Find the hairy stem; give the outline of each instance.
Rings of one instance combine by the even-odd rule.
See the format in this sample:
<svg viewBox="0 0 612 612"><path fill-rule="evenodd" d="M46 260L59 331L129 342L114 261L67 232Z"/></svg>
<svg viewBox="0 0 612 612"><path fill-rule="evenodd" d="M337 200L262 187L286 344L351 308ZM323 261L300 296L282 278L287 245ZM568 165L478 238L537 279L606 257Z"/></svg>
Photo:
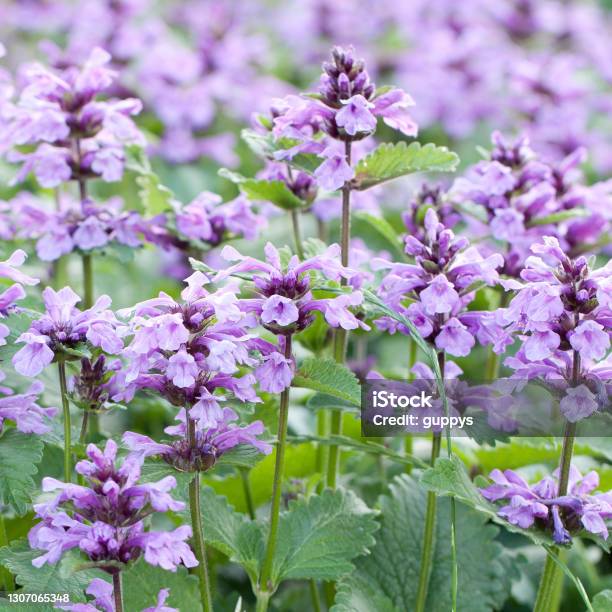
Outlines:
<svg viewBox="0 0 612 612"><path fill-rule="evenodd" d="M415 377L412 371L417 359L418 345L412 338L409 338L409 346L408 365L407 380L413 380ZM413 435L410 433L404 433L404 454L409 457L413 452ZM406 473L412 473L412 465L408 463L405 467Z"/></svg>
<svg viewBox="0 0 612 612"><path fill-rule="evenodd" d="M341 241L341 262L343 266L348 266L349 258L351 227L350 205L351 187L350 182L346 182L342 189ZM336 487L339 469L340 449L338 445L331 445L329 452L328 462L327 485L332 489ZM334 357L337 363L345 363L348 337L347 331L341 328L336 328L334 338ZM338 410L332 410L330 435L340 435L342 431L342 412ZM351 141L345 141L345 157L347 164L351 166ZM344 278L340 281L343 286L347 284L347 280Z"/></svg>
<svg viewBox="0 0 612 612"><path fill-rule="evenodd" d="M534 612L554 612L555 599L558 599L559 582L563 580L562 570L555 561L552 556L548 555L541 578L534 608ZM567 494L572 456L576 431L576 424L566 421L559 468L559 474L558 497L563 496ZM572 382L574 386L578 384L581 365L579 352L573 351ZM556 556L560 555L559 547L554 547L552 553Z"/></svg>
<svg viewBox="0 0 612 612"><path fill-rule="evenodd" d="M203 529L200 496L200 472L197 471L189 485L190 512L193 534L193 543L195 555L198 561L198 565L195 569L198 578L201 602L204 612L212 612L213 608L210 582Z"/></svg>
<svg viewBox="0 0 612 612"><path fill-rule="evenodd" d="M300 212L297 210L291 210L291 217L293 233L294 240L295 246L295 251L299 259L302 260L304 259L304 254L301 235L300 224Z"/></svg>
<svg viewBox="0 0 612 612"><path fill-rule="evenodd" d="M67 384L65 364L64 360L60 359L57 363L58 367L60 390L63 413L64 437L64 478L67 483L71 482L72 474L71 439L71 426L70 409L67 391Z"/></svg>
<svg viewBox="0 0 612 612"><path fill-rule="evenodd" d="M424 612L428 593L429 580L431 575L433 556L435 545L435 531L437 502L437 498L434 492L429 491L427 494L427 500L423 538L423 545L421 557L419 581L415 608L415 612ZM433 436L431 454L431 465L433 466L440 453L441 441L441 433L435 433Z"/></svg>
<svg viewBox="0 0 612 612"><path fill-rule="evenodd" d="M260 576L259 584L262 591L271 592L273 587L271 583L272 569L277 542L282 490L288 422L289 399L290 387L288 387L281 393L280 400L278 435L278 440L276 448L275 468L274 475L272 501L270 515L270 527L265 555ZM290 359L292 352L292 339L289 334L285 339L285 358Z"/></svg>
<svg viewBox="0 0 612 612"><path fill-rule="evenodd" d="M437 502L437 498L434 492L429 491L427 494L427 500L423 541L418 588L415 609L416 612L424 612L428 594L429 584L432 568L433 557L435 548L435 537ZM441 444L441 432L433 433L430 464L433 468L436 461L440 454ZM444 385L445 361L445 353L443 351L438 354L438 362L442 379Z"/></svg>
<svg viewBox="0 0 612 612"><path fill-rule="evenodd" d="M255 509L249 478L249 470L246 468L240 468L239 471L241 477L242 485L245 499L245 503L250 518L253 520L256 518Z"/></svg>
<svg viewBox="0 0 612 612"><path fill-rule="evenodd" d="M115 607L115 612L123 612L123 602L122 587L121 572L116 570L112 575L113 581L113 592Z"/></svg>

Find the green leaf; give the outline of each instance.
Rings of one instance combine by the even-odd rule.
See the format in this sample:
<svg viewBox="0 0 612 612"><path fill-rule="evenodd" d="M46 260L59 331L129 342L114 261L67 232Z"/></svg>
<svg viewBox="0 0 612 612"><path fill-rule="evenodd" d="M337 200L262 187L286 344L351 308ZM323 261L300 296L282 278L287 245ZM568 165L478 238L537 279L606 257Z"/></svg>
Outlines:
<svg viewBox="0 0 612 612"><path fill-rule="evenodd" d="M512 525L497 515L498 508L483 497L475 484L469 477L464 465L458 457L454 456L450 459L446 458L439 458L436 462L435 467L429 469L421 476L421 484L427 489L443 496L452 495L459 501L469 506L491 520L501 525L507 530L527 537L537 544L542 545L553 545L554 543L551 536L534 528L525 529ZM483 478L482 485L487 486Z"/></svg>
<svg viewBox="0 0 612 612"><path fill-rule="evenodd" d="M612 590L608 589L600 592L593 598L592 605L594 612L612 612Z"/></svg>
<svg viewBox="0 0 612 612"><path fill-rule="evenodd" d="M222 454L215 465L223 465L246 468L251 468L261 461L265 457L261 452L251 445L241 444Z"/></svg>
<svg viewBox="0 0 612 612"><path fill-rule="evenodd" d="M292 386L308 388L346 401L356 406L361 406L361 389L357 378L350 370L330 359L309 358L304 361L293 379Z"/></svg>
<svg viewBox="0 0 612 612"><path fill-rule="evenodd" d="M309 441L328 446L332 445L336 445L349 450L354 450L387 457L401 464L412 465L422 468L428 467L428 464L414 456L396 452L392 449L384 445L365 438L361 440L341 435L330 435L325 437L313 435L302 435L298 436L289 436L289 440L301 442ZM332 405L328 408L337 408L342 409L342 406Z"/></svg>
<svg viewBox="0 0 612 612"><path fill-rule="evenodd" d="M126 160L126 168L136 174L136 182L139 188L139 196L145 211L151 215L156 215L172 209L176 199L173 192L169 188L162 184L160 178L153 170L149 160L144 150L140 147L134 146L127 147Z"/></svg>
<svg viewBox="0 0 612 612"><path fill-rule="evenodd" d="M203 487L201 494L201 501L203 520L203 528L207 544L228 556L230 560L239 564L245 569L253 585L257 584L260 562L263 557L265 544L263 532L261 526L244 515L237 512L228 503L225 497L219 495L209 487Z"/></svg>
<svg viewBox="0 0 612 612"><path fill-rule="evenodd" d="M279 207L286 210L291 210L303 208L307 204L296 196L283 181L277 180L250 179L239 174L225 169L220 169L219 175L230 180L239 186L240 190L250 199L256 201L265 201L270 202Z"/></svg>
<svg viewBox="0 0 612 612"><path fill-rule="evenodd" d="M0 505L8 505L19 515L25 514L31 501L31 494L37 487L32 478L38 471L37 465L42 461L43 444L38 436L24 434L14 429L8 429L0 438Z"/></svg>
<svg viewBox="0 0 612 612"><path fill-rule="evenodd" d="M396 259L404 260L404 254L399 237L393 227L382 217L376 216L363 211L357 211L353 213L354 229L354 235L368 238L367 243L372 248L377 248L389 250Z"/></svg>
<svg viewBox="0 0 612 612"><path fill-rule="evenodd" d="M170 593L165 605L190 612L198 612L202 609L200 601L198 583L196 576L190 575L185 567L179 567L176 572L170 572L156 566L149 565L144 559L140 559L122 573L122 584L124 596L124 608L126 612L131 610L138 611L155 605L157 601L157 596L161 588L170 588Z"/></svg>
<svg viewBox="0 0 612 612"><path fill-rule="evenodd" d="M455 170L459 162L458 156L444 147L438 147L431 143L422 146L419 142L414 142L409 145L403 141L395 144L385 143L380 145L371 153L359 161L356 168L356 175L352 182L353 189L364 190L393 179L417 172L450 172Z"/></svg>
<svg viewBox="0 0 612 612"><path fill-rule="evenodd" d="M415 480L405 474L396 478L390 486L390 494L380 498L380 530L376 535L376 544L367 557L360 558L356 563L358 569L340 582L333 612L404 612L415 608L423 536L426 493ZM456 519L460 590L458 594L458 610L474 612L488 612L501 609L510 591L513 565L510 558L495 540L499 529L488 523L486 518L463 506L458 506ZM435 544L426 610L434 611L451 610L450 502L442 498L438 503Z"/></svg>
<svg viewBox="0 0 612 612"><path fill-rule="evenodd" d="M39 568L32 566L32 560L41 555L44 551L32 550L26 540L16 540L8 547L0 548L0 563L8 568L16 576L16 581L22 588L22 592L47 593L69 593L73 602L85 600L84 590L94 578L104 578L105 574L99 570L84 570L67 575L63 572L59 563L54 565L46 564ZM51 605L48 609L53 609Z"/></svg>
<svg viewBox="0 0 612 612"><path fill-rule="evenodd" d="M273 565L272 579L276 586L283 580L295 579L336 580L354 569L353 558L368 553L368 548L374 544L373 532L377 529L374 513L350 491L325 489L321 495L314 495L307 499L303 498L290 503L289 510L283 513L280 518L277 548Z"/></svg>
<svg viewBox="0 0 612 612"><path fill-rule="evenodd" d="M575 209L567 210L531 219L526 225L528 228L545 225L561 223L564 221L576 218L585 217L589 216L590 212L576 207Z"/></svg>

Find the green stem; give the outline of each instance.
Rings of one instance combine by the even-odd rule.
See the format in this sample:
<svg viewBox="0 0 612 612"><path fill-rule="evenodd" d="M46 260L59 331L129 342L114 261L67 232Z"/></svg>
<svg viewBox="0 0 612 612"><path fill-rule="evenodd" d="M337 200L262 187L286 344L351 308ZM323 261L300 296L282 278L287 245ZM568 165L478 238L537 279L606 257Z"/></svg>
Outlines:
<svg viewBox="0 0 612 612"><path fill-rule="evenodd" d="M92 261L92 254L82 254L83 280L84 295L83 308L88 309L92 307L94 300L94 281Z"/></svg>
<svg viewBox="0 0 612 612"><path fill-rule="evenodd" d="M534 612L553 612L558 590L558 583L562 578L562 571L552 556L548 555L540 581ZM568 488L570 470L577 424L566 421L564 436L560 460L558 493L559 497L566 495ZM574 386L578 384L581 364L579 352L573 351L572 382ZM554 547L552 551L554 556L559 556L560 552L558 547Z"/></svg>
<svg viewBox="0 0 612 612"><path fill-rule="evenodd" d="M418 349L417 343L411 338L409 338L409 344L408 367L407 380L413 380L415 376L412 370L416 362ZM404 439L404 454L410 457L413 453L413 435L409 433L406 433ZM412 464L406 464L405 469L406 473L412 473Z"/></svg>
<svg viewBox="0 0 612 612"><path fill-rule="evenodd" d="M121 578L121 571L116 571L112 573L113 583L113 591L115 607L115 612L123 612L123 600Z"/></svg>
<svg viewBox="0 0 612 612"><path fill-rule="evenodd" d="M418 588L415 612L424 612L427 599L435 546L435 534L437 503L437 498L435 492L429 491L427 494L427 500L423 541ZM441 446L441 432L433 433L430 464L433 468L436 461L440 454ZM438 354L438 362L442 379L442 384L444 384L445 365L445 352L443 351ZM454 527L454 521L450 522Z"/></svg>
<svg viewBox="0 0 612 612"><path fill-rule="evenodd" d="M195 569L198 577L201 601L204 612L212 612L213 608L205 543L203 532L200 496L200 473L198 470L189 485L190 510L193 533L193 542L195 555L198 561L198 565Z"/></svg>
<svg viewBox="0 0 612 612"><path fill-rule="evenodd" d="M67 384L65 362L61 359L57 362L63 413L64 435L64 478L67 483L71 482L72 473L71 440L71 430L70 409L67 391Z"/></svg>
<svg viewBox="0 0 612 612"><path fill-rule="evenodd" d="M295 250L297 255L300 260L304 260L304 255L302 241L301 236L299 212L298 210L291 210L291 215L293 234L295 246Z"/></svg>
<svg viewBox="0 0 612 612"><path fill-rule="evenodd" d="M270 515L270 527L265 555L261 571L259 583L260 589L271 594L273 587L271 582L273 563L277 542L280 513L282 486L284 472L285 454L288 423L289 400L290 386L281 393L280 402L278 433L278 440L276 448L275 468L273 486L272 501ZM285 349L284 354L286 359L290 359L292 352L292 339L289 334L285 339Z"/></svg>
<svg viewBox="0 0 612 612"><path fill-rule="evenodd" d="M320 481L318 484L317 489L319 493L322 491L325 485L325 478L324 471L328 461L328 448L323 444L317 444L316 461L316 472L320 477ZM317 413L317 437L324 438L329 435L329 425L328 412L324 410L319 410Z"/></svg>
<svg viewBox="0 0 612 612"><path fill-rule="evenodd" d="M247 468L239 468L243 489L245 499L245 503L250 518L253 520L256 518L255 509L251 488L249 480L249 472Z"/></svg>
<svg viewBox="0 0 612 612"><path fill-rule="evenodd" d="M7 591L13 591L15 587L13 576L9 569L0 566L0 589L3 589ZM9 541L4 516L0 515L0 548L9 545Z"/></svg>
<svg viewBox="0 0 612 612"><path fill-rule="evenodd" d="M429 580L431 574L433 557L435 545L435 528L436 520L437 498L434 492L429 491L427 494L427 500L423 541L418 588L415 608L415 612L424 612L428 593ZM441 442L441 433L433 434L431 454L431 465L433 466L440 454Z"/></svg>
<svg viewBox="0 0 612 612"><path fill-rule="evenodd" d="M317 583L315 580L311 579L309 585L310 583L310 590L313 607L313 612L321 612L321 605L319 595L319 591Z"/></svg>
<svg viewBox="0 0 612 612"><path fill-rule="evenodd" d="M350 204L351 187L350 182L346 182L342 189L341 243L341 264L348 268L349 258L351 227ZM329 450L327 480L327 486L333 489L336 487L340 460L340 449L338 445L331 445ZM346 353L348 337L347 331L341 328L336 328L334 338L334 358L337 363L344 363L346 359ZM330 435L334 436L342 434L342 412L338 410L332 410ZM345 157L347 164L351 166L351 141L345 141ZM341 283L344 287L347 283L347 279L342 278Z"/></svg>
<svg viewBox="0 0 612 612"><path fill-rule="evenodd" d="M256 612L267 612L268 608L269 602L271 595L268 591L258 591L256 594Z"/></svg>

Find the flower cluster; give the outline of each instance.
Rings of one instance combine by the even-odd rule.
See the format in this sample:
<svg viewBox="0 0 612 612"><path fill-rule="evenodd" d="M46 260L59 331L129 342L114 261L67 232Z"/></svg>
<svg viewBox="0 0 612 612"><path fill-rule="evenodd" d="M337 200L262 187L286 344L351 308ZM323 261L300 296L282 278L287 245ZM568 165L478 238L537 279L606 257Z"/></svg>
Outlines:
<svg viewBox="0 0 612 612"><path fill-rule="evenodd" d="M144 138L130 117L140 112L142 106L139 100L129 98L100 100L98 96L104 93L112 84L117 74L108 67L110 55L101 48L95 48L81 68L72 65L57 71L52 71L39 64L30 65L22 72L23 85L15 102L7 101L2 105L2 113L8 126L0 144L0 149L9 149L8 160L23 163L15 181L22 181L32 171L42 187L55 187L70 180L81 181L89 177L100 177L106 181L117 181L122 177L125 161L125 146L135 144L144 146Z"/></svg>
<svg viewBox="0 0 612 612"><path fill-rule="evenodd" d="M364 139L375 132L378 118L382 118L386 124L408 136L416 136L418 129L407 109L415 104L409 95L400 89L377 90L371 81L363 60L356 58L352 48L335 47L332 52L332 61L324 63L318 94L304 99L294 96L287 97L272 111L273 121L272 132L276 138L288 138L298 142L293 147L282 152L282 157L290 158L299 153L316 153L322 155L325 159L316 170L314 175L321 187L333 191L341 187L354 176L354 171L336 141L350 143ZM319 137L326 134L331 140Z"/></svg>
<svg viewBox="0 0 612 612"><path fill-rule="evenodd" d="M31 548L46 551L32 562L35 567L56 563L66 551L77 548L100 567L112 573L114 563L127 564L143 555L148 563L174 572L181 563L189 568L198 564L186 541L191 535L191 527L183 526L169 532L146 531L144 519L152 513L183 510L184 504L173 499L168 492L176 486L175 478L169 476L155 483L139 483L142 457L129 455L119 467L116 463L117 445L109 439L103 452L91 443L87 448L88 460L79 461L75 469L88 481L89 486L64 483L52 478L43 478L43 492L60 491L52 499L35 505L34 510L41 521L33 527L28 536Z"/></svg>
<svg viewBox="0 0 612 612"><path fill-rule="evenodd" d="M412 321L421 335L437 348L455 356L468 355L477 338L483 344L494 343L494 349L501 353L508 341L501 328L494 320L491 313L468 311L467 307L474 298L474 290L479 284L495 285L499 278L496 270L503 264L502 255L496 254L483 258L475 247L470 246L466 238L457 236L440 222L436 213L431 207L425 214L423 240L409 234L405 240L405 252L416 260L414 264L393 263L383 260L376 260L372 263L377 267L391 269L382 280L380 295L386 304ZM408 333L404 326L384 316L376 322L379 328L392 332Z"/></svg>
<svg viewBox="0 0 612 612"><path fill-rule="evenodd" d="M165 443L158 443L147 436L132 432L126 432L123 437L123 441L129 449L146 457L157 455L180 471L205 471L212 468L216 462L223 454L240 445L250 445L265 454L269 454L273 448L256 437L264 432L262 421L255 421L246 426L240 427L234 423L239 417L231 408L214 406L208 408L204 418L200 418L196 423L194 439L189 439L186 423L186 411L182 408L177 417L179 424L165 429L166 433L180 439Z"/></svg>
<svg viewBox="0 0 612 612"><path fill-rule="evenodd" d="M230 201L223 203L221 197L210 192L202 192L190 203L183 206L177 202L173 211L154 217L143 231L147 240L165 249L174 248L187 254L191 248L207 250L233 238L255 239L266 223L265 218L254 210L251 202L242 195Z"/></svg>
<svg viewBox="0 0 612 612"><path fill-rule="evenodd" d="M558 496L558 470L554 472L552 477L547 477L530 487L527 482L512 470L493 470L490 475L493 484L480 490L483 496L492 503L502 500L510 502L499 509L498 514L512 524L524 528L536 526L551 533L555 543L565 545L571 543L572 535L584 530L607 540L608 534L606 521L612 517L612 493L590 493L599 486L599 475L593 470L583 477L573 465L570 469L568 491L566 495Z"/></svg>
<svg viewBox="0 0 612 612"><path fill-rule="evenodd" d="M505 363L515 370L515 376L527 379L538 377L549 379L562 379L576 388L568 391L569 396L561 404L562 411L569 420L576 421L589 415L597 409L600 381L607 381L608 366L603 360L609 352L612 327L612 286L610 282L610 265L593 271L585 257L570 259L560 247L556 237L545 237L542 243L533 245L532 250L535 255L527 259L526 266L521 275L524 283L512 280L502 282L509 288L518 290L508 308L498 311L498 320L506 322L507 331L521 334L523 342L516 356L507 358Z"/></svg>
<svg viewBox="0 0 612 612"><path fill-rule="evenodd" d="M598 203L611 187L603 185L588 187L583 184L577 167L584 160L585 151L579 148L557 164L546 163L536 155L525 136L518 138L514 143L508 143L499 132L494 132L492 138L493 146L488 160L481 161L467 171L465 176L456 180L450 192L450 200L466 213L466 218L473 233L504 243L506 247L503 273L514 277L518 276L529 254L529 246L544 235L555 235L569 248L579 248L583 251L596 242L609 225L610 213ZM480 219L469 207L476 204L485 215ZM575 219L563 219L573 211L581 215Z"/></svg>
<svg viewBox="0 0 612 612"><path fill-rule="evenodd" d="M145 222L136 211L122 211L123 204L120 198L111 198L102 205L96 204L90 198L79 202L64 196L60 197L58 207L24 192L13 199L11 212L9 216L17 230L14 237L36 240L36 251L39 258L44 261L52 261L77 249L82 252L88 252L94 249L103 249L114 243L132 248L140 247L141 243L140 235L145 232Z"/></svg>
<svg viewBox="0 0 612 612"><path fill-rule="evenodd" d="M163 292L156 298L140 303L133 308L119 312L123 316L131 316L129 324L132 337L124 352L129 364L123 373L125 384L121 399L130 399L138 388L154 390L176 407L188 407L192 419L206 419L209 410L225 398L213 395L217 389L224 389L242 401L259 402L253 387L255 381L252 374L238 376L240 365L253 366L256 362L248 353L262 344L247 333L250 323L241 311L235 293L229 288L211 294L202 287L209 281L201 272L196 272L186 279L187 286L181 294L182 301L178 302Z"/></svg>
<svg viewBox="0 0 612 612"><path fill-rule="evenodd" d="M118 323L112 311L108 310L112 300L107 296L101 296L92 308L82 311L75 307L81 298L69 287L65 287L58 292L48 286L42 293L46 312L33 322L28 330L19 337L16 342L26 343L14 356L12 362L16 371L24 376L36 376L59 355L69 356L71 349L75 349L80 343L87 343L108 353L117 354L123 349L123 342L119 334Z"/></svg>

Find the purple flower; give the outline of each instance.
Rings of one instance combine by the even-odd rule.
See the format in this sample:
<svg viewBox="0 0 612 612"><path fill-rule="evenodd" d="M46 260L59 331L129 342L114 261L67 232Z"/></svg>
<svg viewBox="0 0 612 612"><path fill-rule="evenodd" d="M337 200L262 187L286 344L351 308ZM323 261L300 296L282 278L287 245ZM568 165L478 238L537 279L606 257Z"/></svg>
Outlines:
<svg viewBox="0 0 612 612"><path fill-rule="evenodd" d="M497 322L489 313L466 310L474 297L473 286L478 284L495 285L499 279L497 271L504 261L500 255L494 254L485 258L463 238L456 237L452 230L440 223L434 208L427 208L420 230L405 237L405 251L414 258L415 264L395 264L376 259L372 263L373 268L390 269L381 284L379 294L388 306L411 320L422 336L439 349L456 356L467 356L477 339L484 344L493 344L495 352L502 352L510 341L509 334L503 332L503 322ZM409 330L385 317L376 321L378 327L393 332L397 330L407 334Z"/></svg>
<svg viewBox="0 0 612 612"><path fill-rule="evenodd" d="M295 366L292 360L286 358L279 352L272 352L268 355L263 357L262 362L257 368L254 373L258 381L261 389L270 393L277 394L290 386L294 375Z"/></svg>
<svg viewBox="0 0 612 612"><path fill-rule="evenodd" d="M61 353L66 348L72 348L80 343L87 342L110 353L119 353L123 348L123 343L118 333L118 323L109 309L111 299L107 296L101 296L90 310L80 311L75 306L80 299L71 288L66 287L57 292L48 286L43 292L43 299L46 310L44 314L34 321L28 331L22 334L16 341L26 344L13 356L13 365L17 372L25 376L36 376L52 361L56 353Z"/></svg>
<svg viewBox="0 0 612 612"><path fill-rule="evenodd" d="M357 272L342 266L339 258L340 250L337 244L328 247L323 253L300 262L294 255L286 266L281 265L279 251L269 242L265 248L266 262L242 255L232 247L225 246L221 255L227 260L239 262L220 272L212 279L216 282L227 278L234 274L249 272L254 273L253 280L258 297L243 300L241 309L257 314L263 326L277 335L287 335L303 330L313 322L313 311L321 311L330 325L347 329L363 326L348 309L349 306L358 306L362 301L361 293L357 292L329 299L314 299L311 292L311 272L318 272L321 277L336 281L343 277L349 279L355 276Z"/></svg>
<svg viewBox="0 0 612 612"><path fill-rule="evenodd" d="M155 483L138 484L143 456L130 454L119 467L116 462L117 446L114 441L108 440L103 452L91 443L87 448L88 460L80 461L75 468L91 486L66 483L48 477L43 479L43 492L60 491L52 498L33 507L41 521L32 528L28 536L31 547L46 552L32 561L35 567L56 563L67 550L77 548L104 570L105 562L130 563L143 554L146 561L172 571L181 563L190 568L198 564L186 541L191 535L191 527L184 526L169 532L145 531L143 519L154 512L181 511L185 504L173 499L168 492L176 486L176 480L171 475ZM106 566L109 572L115 571L112 567Z"/></svg>
<svg viewBox="0 0 612 612"><path fill-rule="evenodd" d="M329 191L335 191L343 187L345 183L354 177L354 172L347 162L343 154L337 152L333 149L326 149L323 153L326 158L316 169L314 175L321 187Z"/></svg>
<svg viewBox="0 0 612 612"><path fill-rule="evenodd" d="M9 160L24 163L15 180L22 181L32 170L43 187L54 187L71 179L80 180L91 175L98 176L109 182L121 179L125 162L124 146L135 144L144 147L144 138L131 119L143 106L135 99L107 99L103 101L96 98L111 85L116 75L108 66L111 56L100 48L94 48L80 69L72 66L53 72L39 64L32 64L23 71L23 86L15 103L8 102L3 112L8 119L8 143L14 150L8 154ZM15 149L22 145L34 146L33 152L23 153Z"/></svg>
<svg viewBox="0 0 612 612"><path fill-rule="evenodd" d="M545 364L548 378L563 378L574 387L576 374L581 382L594 374L596 362L604 359L609 351L612 316L612 311L605 297L605 289L609 273L609 265L597 270L592 270L586 258L569 259L555 237L544 237L543 242L532 245L532 252L536 254L529 257L521 274L524 283L513 281L510 288L518 290L507 309L500 309L496 315L505 323L508 332L519 333L523 343L516 357L507 359L507 365L515 369L517 378L526 375L531 379L530 368L534 375L542 375L541 366ZM574 372L572 366L573 354L580 356L578 372ZM584 413L590 409L585 405L577 411ZM568 410L568 414L574 414L576 410Z"/></svg>
<svg viewBox="0 0 612 612"><path fill-rule="evenodd" d="M368 102L363 96L358 94L352 97L343 103L345 105L335 114L335 120L338 127L342 128L345 132L351 136L359 134L368 134L373 132L376 127L376 118L370 110L374 105Z"/></svg>
<svg viewBox="0 0 612 612"><path fill-rule="evenodd" d="M558 469L553 473L553 477L548 477L531 486L517 474L511 470L492 470L490 477L494 483L480 490L483 496L492 503L502 500L510 502L499 509L498 514L509 522L522 528L538 527L552 533L552 537L557 544L570 544L572 535L582 528L607 540L608 532L605 521L612 517L612 493L589 494L599 486L599 475L593 471L583 477L575 467L571 465L567 495L558 496Z"/></svg>
<svg viewBox="0 0 612 612"><path fill-rule="evenodd" d="M185 410L181 410L177 417L179 425L166 428L165 432L180 439L163 443L159 443L144 435L132 432L126 432L122 439L131 451L143 456L158 456L171 465L182 471L204 471L210 469L222 455L240 445L251 445L264 454L270 454L272 446L256 438L265 431L262 421L255 421L246 426L240 426L234 423L239 417L232 409L211 405L197 421L194 439L190 440L185 426L186 414Z"/></svg>
<svg viewBox="0 0 612 612"><path fill-rule="evenodd" d="M0 432L2 431L4 421L9 420L14 422L17 429L24 433L44 434L51 430L47 420L54 417L57 412L56 408L39 406L37 401L44 388L42 383L36 380L24 394L14 394L10 388L0 387L0 392L6 397L0 397ZM0 372L0 380L4 380L5 374Z"/></svg>
<svg viewBox="0 0 612 612"><path fill-rule="evenodd" d="M598 403L595 396L586 385L582 384L579 386L567 389L565 396L561 400L559 406L561 412L566 419L573 423L588 417L598 410Z"/></svg>
<svg viewBox="0 0 612 612"><path fill-rule="evenodd" d="M196 272L187 279L187 287L181 294L182 300L178 301L163 293L157 297L120 312L120 316L129 317L130 340L124 353L130 362L121 375L124 379L123 389L118 390L115 399L129 401L137 389L149 389L159 394L175 406L189 408L191 418L205 418L206 412L225 399L223 395L214 395L216 390L225 390L242 401L260 402L253 388L255 380L249 372L239 377L240 366L251 366L257 363L254 354L262 350L272 350L273 346L250 335L247 331L256 324L252 316L243 311L233 289L229 287L210 294L203 286L210 281L200 272Z"/></svg>
<svg viewBox="0 0 612 612"><path fill-rule="evenodd" d="M87 251L103 248L114 243L135 248L141 245L140 235L147 231L146 224L136 211L122 211L123 204L120 198L109 198L102 207L89 200L78 202L62 195L58 206L34 197L22 195L14 200L14 210L13 214L19 237L36 240L36 249L38 257L44 261L52 261L75 250Z"/></svg>

